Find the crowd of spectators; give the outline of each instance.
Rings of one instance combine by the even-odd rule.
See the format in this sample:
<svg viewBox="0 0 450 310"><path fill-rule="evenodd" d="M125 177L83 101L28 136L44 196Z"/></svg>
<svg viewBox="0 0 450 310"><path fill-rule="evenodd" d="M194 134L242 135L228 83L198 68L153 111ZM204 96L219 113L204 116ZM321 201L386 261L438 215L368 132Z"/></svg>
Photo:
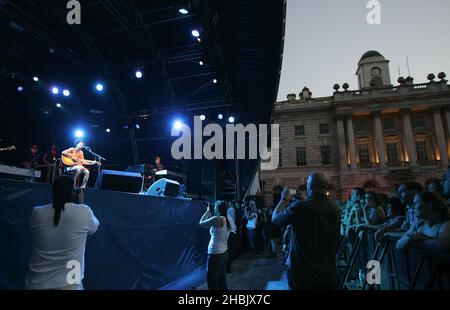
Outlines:
<svg viewBox="0 0 450 310"><path fill-rule="evenodd" d="M417 182L411 181L402 183L388 195L383 193L358 187L353 189L347 202L331 201L327 191L329 180L325 174L314 173L309 176L306 199L299 195L293 195L292 191L286 188L272 206L264 206L258 196L248 197L244 203L228 203L227 217L237 226L229 233L227 273L232 272L231 263L239 254L247 253L246 258L276 257L284 253L289 285L290 289L323 289L338 288L338 278L335 259L344 238L347 256L354 250L356 242L366 236L365 232L372 231L371 237L377 243L382 242L388 238L393 238L397 251L404 251L412 247L425 251L436 252L450 252L450 168L441 179L434 179L427 183L427 188Z"/></svg>
<svg viewBox="0 0 450 310"><path fill-rule="evenodd" d="M358 237L367 229L375 231L374 237L378 243L388 236L400 238L396 245L397 249L404 250L411 246L432 251L450 251L450 211L449 207L450 189L450 168L441 180L432 180L426 188L417 182L404 182L394 191L385 203L380 199L380 194L373 191L366 191L362 188L354 188L350 198L341 209L342 220L341 229L341 235L348 238L351 246Z"/></svg>

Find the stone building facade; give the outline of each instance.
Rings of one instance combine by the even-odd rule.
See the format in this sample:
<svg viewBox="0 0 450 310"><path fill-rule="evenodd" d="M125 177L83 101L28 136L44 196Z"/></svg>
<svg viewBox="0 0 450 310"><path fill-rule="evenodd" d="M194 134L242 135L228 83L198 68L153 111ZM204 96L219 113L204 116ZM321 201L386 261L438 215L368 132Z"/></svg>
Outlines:
<svg viewBox="0 0 450 310"><path fill-rule="evenodd" d="M441 72L437 78L431 73L428 77L429 83L415 84L413 78L399 78L397 87L391 84L388 61L377 51L369 51L359 60L357 73L359 89L351 92L348 84L334 86L335 92L331 97L312 98L310 90L305 87L298 98L294 95L288 95L288 100L276 103L273 121L280 125L280 150L281 166L275 171L261 171L261 178L266 204L272 204L274 194L285 186L301 191L305 191L306 177L313 171L325 172L331 178L330 195L338 199L347 199L353 187L359 186L388 194L403 181L415 180L425 185L433 178L440 178L449 165L450 147L450 86L445 79L445 74Z"/></svg>

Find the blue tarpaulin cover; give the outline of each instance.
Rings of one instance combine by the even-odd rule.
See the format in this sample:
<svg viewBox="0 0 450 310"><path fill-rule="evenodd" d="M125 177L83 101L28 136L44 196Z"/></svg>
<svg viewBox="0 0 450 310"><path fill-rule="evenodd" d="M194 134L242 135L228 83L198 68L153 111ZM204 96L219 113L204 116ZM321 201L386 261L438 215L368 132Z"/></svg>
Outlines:
<svg viewBox="0 0 450 310"><path fill-rule="evenodd" d="M207 246L209 238L208 231L199 227L198 222L205 210L201 202L165 197L155 197L116 192L95 190L85 190L85 204L89 205L100 222L99 230L87 239L85 258L85 278L83 282L86 289L111 289L116 290L141 289L156 289L205 267ZM49 204L52 200L51 185L29 183L5 180L0 180L0 289L22 289L31 252L31 238L29 228L29 219L34 206Z"/></svg>

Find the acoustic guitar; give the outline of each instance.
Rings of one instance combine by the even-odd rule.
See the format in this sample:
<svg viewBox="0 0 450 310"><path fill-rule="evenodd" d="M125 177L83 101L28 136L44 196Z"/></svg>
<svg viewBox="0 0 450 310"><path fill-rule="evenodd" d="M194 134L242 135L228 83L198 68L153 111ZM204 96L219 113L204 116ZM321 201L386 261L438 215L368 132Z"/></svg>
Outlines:
<svg viewBox="0 0 450 310"><path fill-rule="evenodd" d="M1 148L0 147L0 152L7 151L11 151L16 150L16 147L14 146L9 146L11 147Z"/></svg>
<svg viewBox="0 0 450 310"><path fill-rule="evenodd" d="M80 165L101 165L101 163L100 162L88 160L76 161L64 155L62 155L61 158L61 160L64 165L65 166L70 167Z"/></svg>

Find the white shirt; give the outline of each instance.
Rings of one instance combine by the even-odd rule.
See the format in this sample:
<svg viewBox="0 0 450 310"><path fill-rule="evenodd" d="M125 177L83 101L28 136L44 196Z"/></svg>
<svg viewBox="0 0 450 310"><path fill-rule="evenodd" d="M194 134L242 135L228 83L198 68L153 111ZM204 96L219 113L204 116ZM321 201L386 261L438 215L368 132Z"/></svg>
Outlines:
<svg viewBox="0 0 450 310"><path fill-rule="evenodd" d="M230 223L231 228L229 231L226 224L222 227L218 228L214 226L210 227L210 232L211 238L208 247L208 254L221 254L225 253L228 249L228 240L229 236L232 231L236 231L236 227L233 220L228 216L227 217Z"/></svg>
<svg viewBox="0 0 450 310"><path fill-rule="evenodd" d="M252 230L256 229L257 224L257 220L258 216L256 212L254 213L255 217L251 219L248 219L248 221L246 227L248 230ZM251 213L249 213L251 214L253 214Z"/></svg>
<svg viewBox="0 0 450 310"><path fill-rule="evenodd" d="M235 224L236 222L236 211L234 207L229 207L227 210L227 216L231 224L232 228L231 232L235 234L237 234L237 229Z"/></svg>
<svg viewBox="0 0 450 310"><path fill-rule="evenodd" d="M25 283L28 289L50 289L66 287L74 283L68 283L67 278L68 273L74 269L68 268L68 262L73 261L79 262L80 266L80 279L82 280L84 276L84 257L86 238L88 234L94 234L99 226L99 222L90 208L86 205L82 205L70 203L66 203L64 210L61 210L61 215L60 220L57 226L54 225L53 220L55 211L52 204L35 207L32 213L30 223L30 227L32 238L32 253L29 264L29 268Z"/></svg>

